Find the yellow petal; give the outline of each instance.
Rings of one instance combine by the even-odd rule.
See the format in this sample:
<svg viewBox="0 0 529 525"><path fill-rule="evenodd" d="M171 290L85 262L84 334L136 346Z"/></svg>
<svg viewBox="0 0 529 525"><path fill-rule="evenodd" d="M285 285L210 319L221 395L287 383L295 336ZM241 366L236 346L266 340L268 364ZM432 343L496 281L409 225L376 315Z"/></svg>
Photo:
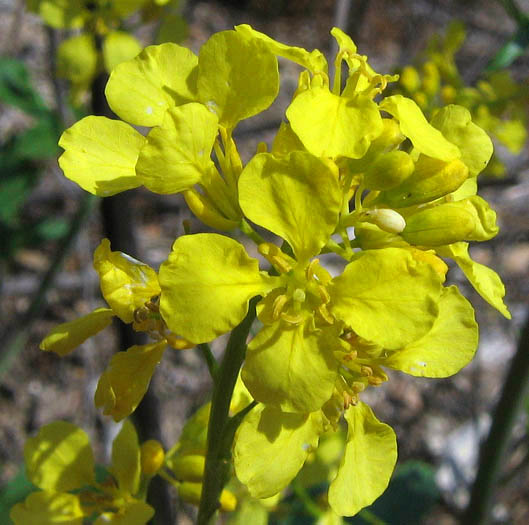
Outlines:
<svg viewBox="0 0 529 525"><path fill-rule="evenodd" d="M211 111L218 116L219 123L227 128L234 128L239 121L259 113L269 107L278 94L279 86L279 79L277 59L260 40L250 39L232 30L215 33L202 47L199 54L198 90L200 100Z"/></svg>
<svg viewBox="0 0 529 525"><path fill-rule="evenodd" d="M151 298L160 294L160 289L156 272L147 265L121 252L111 251L109 239L103 239L94 253L94 267L99 276L101 289L103 296L116 315L125 323L132 323L134 311L148 302Z"/></svg>
<svg viewBox="0 0 529 525"><path fill-rule="evenodd" d="M462 157L459 148L444 137L441 132L428 123L421 110L414 101L399 94L384 98L379 107L393 116L399 121L402 133L410 139L416 149L427 156L446 161L450 161Z"/></svg>
<svg viewBox="0 0 529 525"><path fill-rule="evenodd" d="M374 342L388 349L397 349L425 335L431 328L438 314L438 303L441 291L440 277L430 265L414 259L408 250L397 248L387 248L378 250L370 250L348 264L341 275L333 279L328 290L331 296L331 311L337 318L342 320L364 339Z"/></svg>
<svg viewBox="0 0 529 525"><path fill-rule="evenodd" d="M356 159L363 157L367 151L372 140L376 138L383 130L382 120L377 105L368 97L359 95L352 99L338 96L332 93L326 88L313 88L305 91L297 96L286 111L287 116L294 131L309 152L314 155L334 158L338 156L343 156Z"/></svg>
<svg viewBox="0 0 529 525"><path fill-rule="evenodd" d="M329 503L331 507L339 516L353 516L380 496L387 487L397 459L397 447L395 434L391 428L377 419L370 408L361 402L356 406L350 406L345 413L345 418L348 424L348 430L346 448L336 477L332 482L329 489Z"/></svg>
<svg viewBox="0 0 529 525"><path fill-rule="evenodd" d="M299 412L308 413L319 409L331 396L336 382L338 362L334 357L332 341L325 337L325 333L310 333L308 326L300 325L292 327L282 326L279 321L272 325L263 327L249 345L242 373L242 379L255 400L288 412Z"/></svg>
<svg viewBox="0 0 529 525"><path fill-rule="evenodd" d="M211 158L211 153L218 129L216 116L206 109L202 104L190 103L170 109L166 112L161 125L152 129L148 135L146 142L141 150L136 167L136 172L144 185L153 192L164 194L177 193L191 188L194 184L198 183L213 165Z"/></svg>
<svg viewBox="0 0 529 525"><path fill-rule="evenodd" d="M105 308L99 308L88 314L75 320L61 324L53 329L42 341L39 346L41 350L48 351L53 351L62 357L68 354L80 345L87 339L101 331L109 325L114 315L111 309Z"/></svg>
<svg viewBox="0 0 529 525"><path fill-rule="evenodd" d="M107 72L111 72L119 63L133 59L143 49L140 43L135 37L128 33L121 31L111 31L105 38L103 42L103 50L102 48L104 65Z"/></svg>
<svg viewBox="0 0 529 525"><path fill-rule="evenodd" d="M15 525L83 525L83 513L78 495L64 493L41 491L37 491L30 494L23 503L17 503L12 509L9 516Z"/></svg>
<svg viewBox="0 0 529 525"><path fill-rule="evenodd" d="M320 72L327 73L328 66L324 55L317 49L310 52L302 48L287 45L276 41L265 34L257 31L247 24L243 24L235 26L235 30L249 38L253 38L264 43L272 53L292 61L314 73Z"/></svg>
<svg viewBox="0 0 529 525"><path fill-rule="evenodd" d="M131 421L125 420L119 433L114 440L112 446L112 464L110 470L113 475L116 479L120 490L130 495L136 494L139 488L141 470L140 457L140 450L137 433L134 426Z"/></svg>
<svg viewBox="0 0 529 525"><path fill-rule="evenodd" d="M400 370L414 376L423 377L448 377L456 373L471 361L477 348L478 340L478 327L474 317L474 311L471 305L459 292L454 285L444 289L439 304L439 315L430 331L420 339L407 345L403 349L391 352L388 358L384 360L383 365Z"/></svg>
<svg viewBox="0 0 529 525"><path fill-rule="evenodd" d="M98 56L93 35L87 34L82 34L77 36L66 39L60 45L57 51L57 74L61 77L68 79L74 84L82 84L91 82L97 73L98 61Z"/></svg>
<svg viewBox="0 0 529 525"><path fill-rule="evenodd" d="M165 342L133 346L126 351L114 354L109 366L101 376L95 394L94 400L97 407L102 407L105 415L111 415L115 421L119 421L132 413L140 402L145 394L155 369L162 357L166 346Z"/></svg>
<svg viewBox="0 0 529 525"><path fill-rule="evenodd" d="M41 428L36 436L27 440L24 447L24 455L27 475L30 481L40 488L50 491L64 492L76 489L94 483L94 459L88 436L84 431L73 424L61 421L56 421Z"/></svg>
<svg viewBox="0 0 529 525"><path fill-rule="evenodd" d="M135 125L146 126L156 126L161 124L165 112L168 108L196 100L196 81L198 58L188 49L173 43L167 43L156 46L149 46L133 59L118 65L112 72L106 87L105 94L112 110L121 118Z"/></svg>
<svg viewBox="0 0 529 525"><path fill-rule="evenodd" d="M154 509L146 503L142 501L132 499L124 502L123 501L121 506L117 512L104 512L94 523L94 525L146 525L154 515Z"/></svg>
<svg viewBox="0 0 529 525"><path fill-rule="evenodd" d="M246 486L252 496L256 498L266 498L278 493L285 488L300 470L311 451L317 446L319 436L322 432L321 417L318 412L313 414L302 414L286 413L260 404L247 415L237 431L233 456L237 478Z"/></svg>
<svg viewBox="0 0 529 525"><path fill-rule="evenodd" d="M97 116L88 116L79 121L63 133L58 144L65 150L59 159L59 164L66 177L73 181L90 193L104 197L112 195L141 185L141 180L136 177L135 168L140 149L144 142L144 137L132 127L120 121Z"/></svg>
<svg viewBox="0 0 529 525"><path fill-rule="evenodd" d="M505 295L505 287L498 274L490 268L472 260L468 252L468 243L463 242L459 242L444 247L436 248L439 254L446 257L450 257L456 262L472 285L475 289L482 297L486 301L508 319L512 317L504 302L503 298Z"/></svg>
<svg viewBox="0 0 529 525"><path fill-rule="evenodd" d="M270 290L277 282L277 278L271 277L259 271L258 261L248 256L243 246L233 239L217 234L184 235L176 240L168 260L161 265L159 275L162 292L160 302L160 309L163 318L171 330L188 340L197 343L210 341L218 336L231 330L242 321L248 310L248 303L251 298Z"/></svg>

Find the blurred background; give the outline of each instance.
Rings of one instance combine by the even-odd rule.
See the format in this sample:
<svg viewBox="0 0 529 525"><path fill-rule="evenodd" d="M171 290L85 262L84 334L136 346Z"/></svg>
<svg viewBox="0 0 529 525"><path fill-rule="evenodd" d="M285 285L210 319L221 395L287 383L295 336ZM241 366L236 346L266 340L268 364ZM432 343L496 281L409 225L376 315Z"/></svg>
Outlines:
<svg viewBox="0 0 529 525"><path fill-rule="evenodd" d="M479 91L495 120L489 119L498 157L488 173L480 176L480 192L497 212L501 232L495 239L471 248L472 257L498 271L507 288L506 302L514 318L508 322L473 291L456 267L449 274L474 305L480 328L480 346L474 361L454 378L436 380L413 378L394 372L385 387L365 393L378 418L397 430L400 468L388 494L367 514L355 519L355 523L455 524L468 503L476 469L480 441L487 439L494 409L499 400L510 362L517 350L528 311L529 285L529 155L525 138L528 105L529 29L519 13L529 13L529 1L505 2L461 0L272 0L190 1L171 4L170 18L133 15L124 22L143 45L172 40L197 51L211 34L244 22L280 41L331 54L333 43L328 30L337 25L349 33L378 73L391 73L410 64L420 68L434 56L454 56L461 84ZM62 130L94 109L89 90L71 92L72 72L57 70L56 48L76 30L50 27L21 0L0 0L0 342L0 523L7 523L6 508L12 504L20 473L24 440L41 426L58 418L74 422L90 434L100 460L106 456L116 426L93 407L93 397L98 378L115 351L122 349L118 332L109 328L64 359L38 350L39 342L55 324L76 318L103 304L91 255L110 226L98 199L86 199L80 188L63 177L55 161L60 152L56 144ZM168 351L150 386L158 405L148 410L165 445L176 442L186 418L208 399L211 386L207 369L199 353ZM205 228L189 214L181 196L161 196L139 189L130 191L113 219L115 225L133 224L132 250L120 249L156 268L165 259L175 238L183 233L182 220L190 219L194 233ZM511 426L492 510L493 523L529 524L529 404L523 398L523 387L513 395L522 405ZM260 140L270 143L297 83L298 67L280 60L282 93L268 112L242 123L235 134L244 160L250 158ZM467 35L456 50L447 51L444 39L454 20L463 23ZM491 81L493 93L481 82L487 78L486 67L510 74L511 84ZM179 504L179 523L191 522L192 510ZM312 523L301 513L295 522L275 517L277 523ZM517 382L528 382L523 373Z"/></svg>

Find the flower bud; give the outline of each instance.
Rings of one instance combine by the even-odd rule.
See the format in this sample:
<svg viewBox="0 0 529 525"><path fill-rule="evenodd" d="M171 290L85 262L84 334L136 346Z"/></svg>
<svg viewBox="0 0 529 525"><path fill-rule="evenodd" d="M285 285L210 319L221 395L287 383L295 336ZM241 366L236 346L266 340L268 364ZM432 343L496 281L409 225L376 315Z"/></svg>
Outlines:
<svg viewBox="0 0 529 525"><path fill-rule="evenodd" d="M184 482L180 484L178 489L181 500L198 506L200 503L202 488L202 483L194 482ZM222 492L219 499L220 507L221 511L229 512L235 510L237 503L237 499L233 493L225 489Z"/></svg>
<svg viewBox="0 0 529 525"><path fill-rule="evenodd" d="M364 221L373 223L382 230L389 233L399 233L403 231L406 225L406 221L399 213L394 210L388 209L376 209L365 212Z"/></svg>
<svg viewBox="0 0 529 525"><path fill-rule="evenodd" d="M401 132L399 124L395 119L389 118L383 118L382 120L383 128L381 134L375 139L371 143L369 150L369 155L376 153L377 154L391 151L395 149L405 140L405 136Z"/></svg>
<svg viewBox="0 0 529 525"><path fill-rule="evenodd" d="M424 262L428 264L434 269L441 279L443 283L446 279L446 275L448 270L448 266L446 264L441 258L437 256L433 250L421 250L413 247L407 248L411 253L414 259L420 261Z"/></svg>
<svg viewBox="0 0 529 525"><path fill-rule="evenodd" d="M383 203L392 208L401 208L433 201L458 189L467 178L469 172L467 166L459 159L447 162L425 156L421 156L415 164L415 172L400 185L390 190L382 192L373 203Z"/></svg>
<svg viewBox="0 0 529 525"><path fill-rule="evenodd" d="M439 71L435 63L430 61L431 62L426 62L423 66L423 82L422 80L423 89L426 94L431 96L436 94L440 87L440 76Z"/></svg>
<svg viewBox="0 0 529 525"><path fill-rule="evenodd" d="M208 198L193 189L184 192L184 197L187 204L195 216L201 220L205 224L213 228L223 231L228 231L232 230L238 226L237 222L229 219L220 214L209 200Z"/></svg>
<svg viewBox="0 0 529 525"><path fill-rule="evenodd" d="M407 222L406 227L401 234L406 241L414 245L425 246L440 246L468 239L476 228L476 220L474 214L457 203L448 203L424 210L407 218Z"/></svg>
<svg viewBox="0 0 529 525"><path fill-rule="evenodd" d="M153 476L162 466L165 458L165 454L162 445L156 440L150 440L143 442L140 449L141 459L141 472L147 476Z"/></svg>
<svg viewBox="0 0 529 525"><path fill-rule="evenodd" d="M177 479L183 481L201 481L204 474L205 459L204 455L192 454L186 455L178 455L171 460L171 468L176 478Z"/></svg>
<svg viewBox="0 0 529 525"><path fill-rule="evenodd" d="M387 190L397 186L402 183L413 173L415 166L413 161L409 154L403 151L396 150L380 155L372 165L368 169L364 175L364 184L366 188L373 190Z"/></svg>
<svg viewBox="0 0 529 525"><path fill-rule="evenodd" d="M399 81L405 88L408 92L412 93L416 91L420 88L421 82L419 74L417 70L412 66L407 65L403 68L400 74Z"/></svg>

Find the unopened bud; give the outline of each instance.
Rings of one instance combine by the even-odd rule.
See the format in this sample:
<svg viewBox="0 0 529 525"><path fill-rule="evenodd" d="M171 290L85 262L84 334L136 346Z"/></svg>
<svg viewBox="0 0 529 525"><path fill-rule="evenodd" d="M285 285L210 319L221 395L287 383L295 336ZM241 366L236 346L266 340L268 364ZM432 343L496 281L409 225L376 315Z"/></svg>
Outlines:
<svg viewBox="0 0 529 525"><path fill-rule="evenodd" d="M434 269L441 279L443 283L446 278L446 274L448 270L448 266L446 264L442 259L437 256L433 250L422 250L412 247L408 248L412 255L414 259L420 261L424 262L428 264Z"/></svg>
<svg viewBox="0 0 529 525"><path fill-rule="evenodd" d="M403 69L399 76L399 81L409 93L413 93L420 88L421 82L419 74L417 70L412 66L407 65Z"/></svg>
<svg viewBox="0 0 529 525"><path fill-rule="evenodd" d="M171 460L171 468L177 480L186 481L201 481L204 474L205 459L204 455L192 454L186 455L178 455Z"/></svg>
<svg viewBox="0 0 529 525"><path fill-rule="evenodd" d="M397 186L405 181L414 171L415 165L410 155L403 151L397 150L380 155L376 160L367 170L364 175L364 184L366 188L373 190L387 190Z"/></svg>
<svg viewBox="0 0 529 525"><path fill-rule="evenodd" d="M457 159L447 162L425 156L421 156L415 164L415 171L404 183L390 190L382 192L377 198L375 202L381 202L392 208L399 208L411 206L433 201L458 189L468 177L468 168L463 162Z"/></svg>
<svg viewBox="0 0 529 525"><path fill-rule="evenodd" d="M408 217L406 227L401 235L406 241L416 245L433 246L439 246L461 241L481 241L488 240L495 236L499 230L496 224L496 214L483 199L477 196L473 196L464 200L444 204L425 210Z"/></svg>
<svg viewBox="0 0 529 525"><path fill-rule="evenodd" d="M141 472L147 476L153 476L160 469L164 462L165 454L162 445L156 440L150 440L143 442L140 449L141 459Z"/></svg>
<svg viewBox="0 0 529 525"><path fill-rule="evenodd" d="M182 501L198 506L200 502L202 490L202 483L194 482L183 482L178 486L179 496ZM237 500L234 494L227 490L223 490L219 498L220 510L228 512L235 510L237 504Z"/></svg>
<svg viewBox="0 0 529 525"><path fill-rule="evenodd" d="M383 118L382 120L383 128L381 134L375 139L371 143L369 151L369 155L376 153L379 154L391 151L395 149L405 140L405 136L401 132L399 124L395 119L389 118Z"/></svg>
<svg viewBox="0 0 529 525"><path fill-rule="evenodd" d="M420 212L408 217L406 227L401 235L408 242L415 245L424 246L440 246L464 240L469 236L476 226L476 222L474 217L471 213L455 203L450 203L437 206Z"/></svg>
<svg viewBox="0 0 529 525"><path fill-rule="evenodd" d="M193 189L184 192L184 197L187 204L195 216L205 224L213 228L223 231L230 231L237 227L239 223L225 217L219 212L208 198L197 191Z"/></svg>
<svg viewBox="0 0 529 525"><path fill-rule="evenodd" d="M382 230L389 233L399 233L403 231L406 225L406 221L397 211L389 209L376 209L365 212L365 221L370 222L378 226Z"/></svg>
<svg viewBox="0 0 529 525"><path fill-rule="evenodd" d="M422 86L425 93L431 96L436 94L440 87L440 76L439 71L435 63L430 61L431 62L426 62L423 66L423 75Z"/></svg>

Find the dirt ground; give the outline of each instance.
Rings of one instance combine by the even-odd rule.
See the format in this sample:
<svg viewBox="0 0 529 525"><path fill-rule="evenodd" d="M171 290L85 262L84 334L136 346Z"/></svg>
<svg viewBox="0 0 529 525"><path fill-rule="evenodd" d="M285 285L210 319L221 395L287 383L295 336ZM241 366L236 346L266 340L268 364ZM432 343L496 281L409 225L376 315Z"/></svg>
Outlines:
<svg viewBox="0 0 529 525"><path fill-rule="evenodd" d="M455 523L454 511L465 503L477 450L477 436L486 432L491 410L498 398L506 366L515 349L520 328L528 312L529 282L529 154L527 149L510 164L508 177L502 182L484 181L481 193L497 211L501 232L496 238L473 249L474 258L494 268L502 277L507 287L507 303L513 315L512 321L505 320L472 291L456 268L449 274L473 303L480 326L480 347L474 362L454 378L438 380L411 378L395 372L385 387L368 394L377 416L397 430L400 462L419 458L436 466L444 500L425 523ZM58 245L52 243L21 250L2 268L0 304L2 322L0 341L8 341L17 330L24 330L30 339L0 379L0 483L6 483L21 467L23 440L41 426L60 417L82 426L100 446L96 454L103 459L116 428L92 406L97 379L117 349L111 328L87 342L71 356L61 359L38 350L38 343L54 325L87 313L103 303L91 263L92 253L102 237L100 217L96 208L82 229L36 321L27 327L19 324ZM470 33L457 61L469 82L474 79L493 52L513 31L514 25L498 2L440 0L373 0L354 2L346 28L377 71L389 72L396 66L409 62L435 32L442 32L454 17L464 21ZM288 2L253 0L242 2L188 2L189 45L195 52L212 33L244 22L286 43L330 52L331 38L328 32L335 23L337 2L302 0ZM167 352L151 386L161 402L163 438L167 446L177 438L187 415L208 399L211 384L204 363L196 351ZM32 77L51 105L55 103L49 68L49 36L36 16L24 12L16 0L0 0L0 54L22 58L30 69ZM188 213L180 196L158 196L139 189L132 191L133 218L139 249L135 256L156 268L165 258ZM49 162L23 213L29 218L74 215L81 191L62 176L55 162ZM249 156L259 141L270 141L296 82L297 69L282 61L280 70L285 77L286 91L264 117L243 123L237 137L243 155ZM500 488L494 513L496 523L529 524L529 470L522 469ZM0 105L0 139L28 126L28 118L13 108ZM516 464L529 446L526 430L527 418L521 417L505 468ZM511 70L517 79L528 78L529 55L518 59ZM517 3L529 12L529 0ZM147 45L149 29L140 33ZM194 232L202 227L192 218Z"/></svg>

